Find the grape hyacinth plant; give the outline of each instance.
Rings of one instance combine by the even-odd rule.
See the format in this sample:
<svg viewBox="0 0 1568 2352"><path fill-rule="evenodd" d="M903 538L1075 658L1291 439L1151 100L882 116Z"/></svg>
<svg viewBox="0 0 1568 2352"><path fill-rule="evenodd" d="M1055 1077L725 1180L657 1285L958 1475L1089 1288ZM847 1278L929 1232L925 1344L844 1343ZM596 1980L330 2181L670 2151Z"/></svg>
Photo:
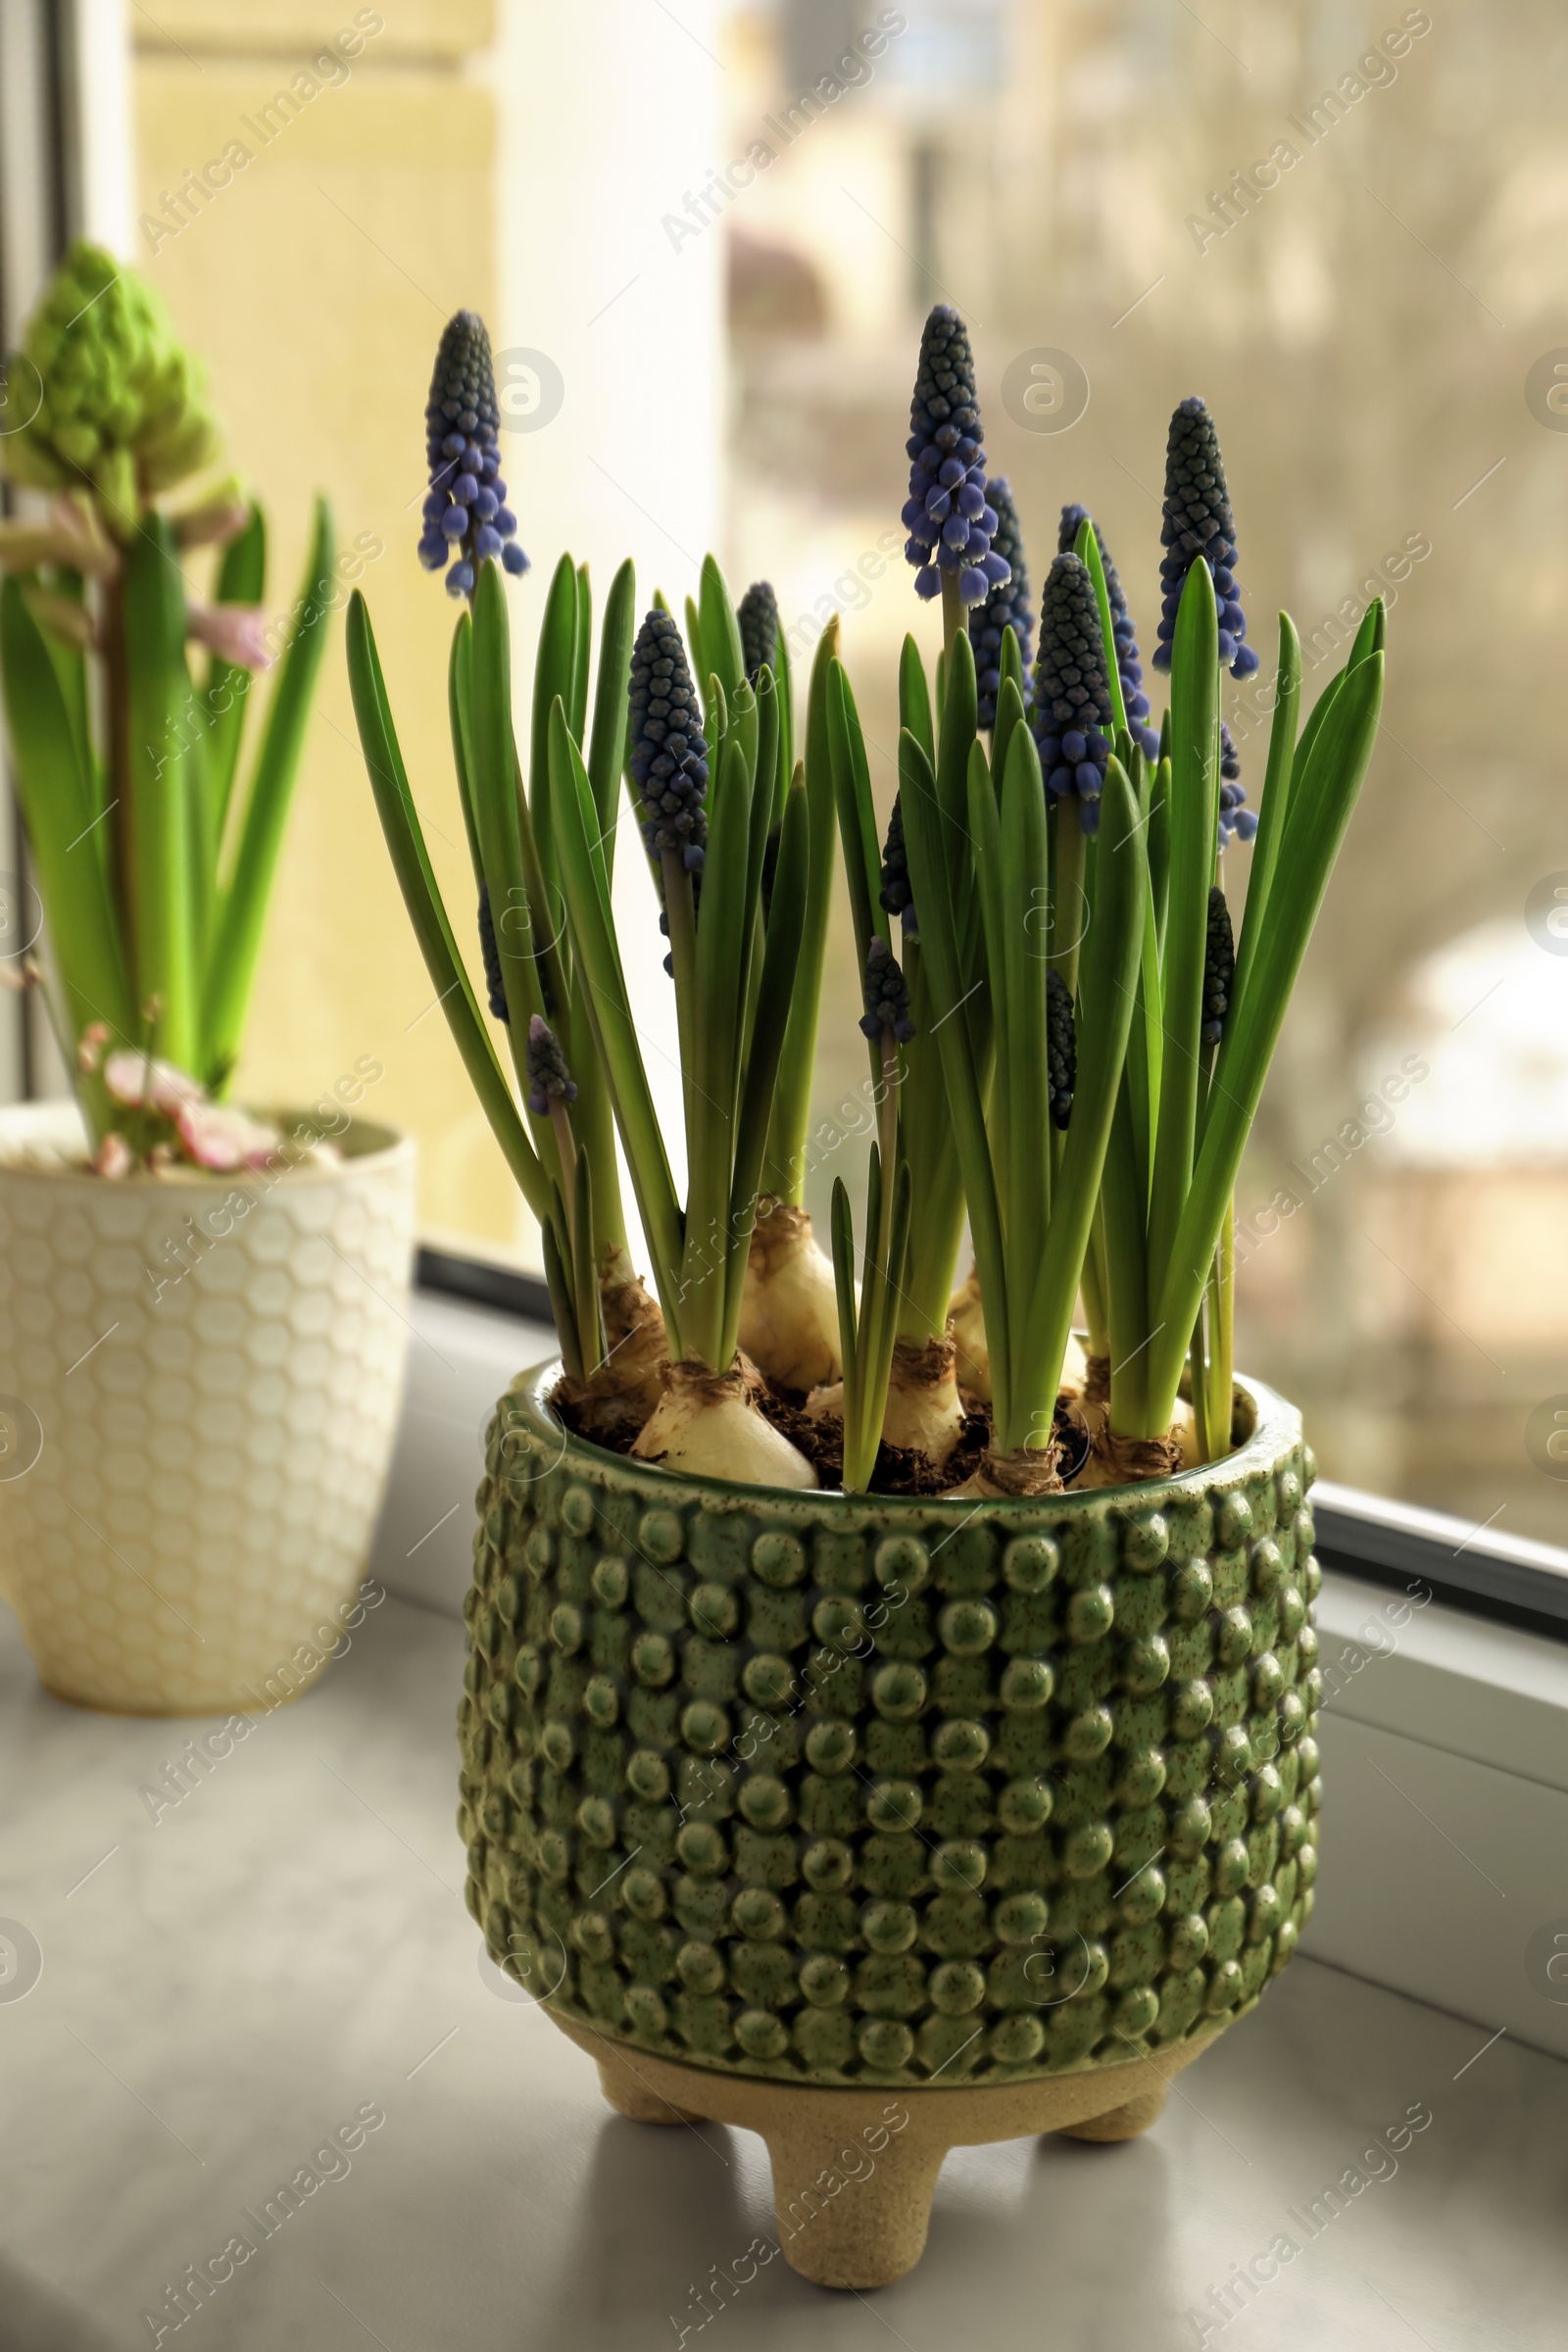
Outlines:
<svg viewBox="0 0 1568 2352"><path fill-rule="evenodd" d="M512 731L505 550L476 537L486 444L445 445L493 414L486 340L469 313L453 321L436 373L464 401L431 457L471 467L444 488L467 517L450 529L460 612L447 671L454 765L479 909L476 987L443 909L401 761L364 600L350 613L356 711L386 836L433 983L489 1118L541 1229L564 1369L555 1401L578 1431L657 1464L743 1483L1010 1497L1149 1480L1226 1451L1233 1422L1231 1194L1292 987L1372 749L1382 686L1384 616L1378 605L1302 730L1298 639L1282 614L1272 736L1255 817L1221 712L1222 678L1256 666L1235 586L1235 529L1214 424L1201 401L1183 402L1169 434L1158 666L1170 670L1169 710L1152 724L1128 600L1095 516L1064 507L1034 633L1021 521L1007 485L987 482L973 359L963 322L944 304L927 318L911 414L908 552L922 600L943 592L935 670L911 636L900 653L898 766L880 797L835 618L815 648L798 759L788 654L771 587L757 581L736 606L710 557L677 614L658 596L638 623L629 564L613 581L592 673L588 575L562 557L545 601L527 743ZM846 1179L832 1185L831 1264L813 1243L802 1192L834 864L846 878L872 1116L859 1238ZM643 988L611 891L622 781L667 946L686 1177L677 1187L634 1015ZM657 1305L632 1271L616 1142L634 1196ZM974 1270L955 1297L957 1254L967 1225ZM1225 848L1251 856L1228 893Z"/></svg>
<svg viewBox="0 0 1568 2352"><path fill-rule="evenodd" d="M542 1235L546 1271L568 1382L584 1425L607 1434L639 1429L660 1395L666 1333L629 1253L608 1077L593 1041L586 976L565 930L549 782L551 722L558 700L586 754L606 881L612 870L615 804L626 754L636 583L629 563L615 574L605 606L589 727L594 617L588 573L563 556L550 582L540 630L526 764L512 726L510 625L503 581L525 568L513 538L479 552L477 496L452 545L471 539L472 586L455 582L462 603L447 661L448 716L459 805L475 894L482 995L474 989L448 914L410 791L367 604L356 594L349 612L349 671L362 746L391 859L427 969L481 1106ZM487 332L474 313L458 312L443 335L426 418L433 470L492 454L496 404ZM445 452L436 436L437 422L468 436L462 451ZM512 1071L510 1080L480 1004L498 1024ZM498 506L483 527L515 530ZM459 476L440 488L450 511Z"/></svg>
<svg viewBox="0 0 1568 2352"><path fill-rule="evenodd" d="M1193 564L1201 557L1210 573L1216 603L1219 660L1237 680L1256 673L1260 661L1254 648L1245 642L1247 625L1235 574L1237 552L1234 517L1215 426L1203 399L1194 396L1182 400L1172 416L1168 438L1161 544L1166 550L1160 569L1163 598L1154 667L1170 670L1176 624L1187 575Z"/></svg>
<svg viewBox="0 0 1568 2352"><path fill-rule="evenodd" d="M968 1385L992 1404L992 1453L971 1492L1050 1487L1044 1400L1051 1388L1090 1440L1088 1459L1075 1467L1061 1439L1054 1451L1075 1485L1134 1483L1225 1452L1231 1432L1233 1284L1231 1192L1287 1001L1373 745L1382 680L1383 608L1369 612L1347 665L1297 741L1301 658L1294 625L1281 615L1278 693L1261 809L1249 810L1219 709L1220 677L1256 668L1235 591L1235 533L1214 428L1200 403L1184 403L1172 422L1166 502L1164 662L1172 671L1171 711L1156 735L1125 655L1134 635L1099 531L1085 509L1063 511L1062 547L1045 590L1032 726L1046 758L1047 965L1091 1039L1111 938L1127 957L1116 978L1129 1013L1089 1223L1075 1276L1090 1326L1079 1360L1056 1312L1029 1315L1021 1349L1015 1298L1039 1296L1059 1202L1035 1186L1032 1234L1018 1219L1014 1152L1022 1120L1026 1167L1051 1163L1051 1078L1023 1090L1004 1080L1005 1057L1016 1054L1013 931L1029 927L1023 908L999 923L984 882L988 863L1009 891L1031 870L1023 844L996 858L994 800L1004 808L1017 748L999 749L1007 714L1019 728L1024 710L1001 698L990 793L971 777L968 854L955 857L957 803L945 797L910 731L901 737L901 807L911 889L923 911L923 1017L948 1030L948 1108L959 1140L976 1269L953 1305ZM1239 940L1233 946L1218 858L1228 841L1255 842ZM1131 901L1113 879L1134 837L1148 845ZM1001 951L966 961L975 895L992 915L978 930Z"/></svg>
<svg viewBox="0 0 1568 2352"><path fill-rule="evenodd" d="M266 518L231 476L214 477L221 447L197 360L177 342L160 301L138 276L92 244L76 243L59 267L7 368L13 399L35 404L24 424L0 437L0 469L19 488L48 497L43 516L0 522L0 676L22 815L49 929L48 964L25 967L42 990L100 1174L199 1166L220 1172L326 1152L221 1103L239 1053L277 862L336 587L330 514L318 500L303 587L291 621L268 621ZM258 753L243 783L240 760L257 676L278 664ZM197 592L190 568L204 548L217 551L211 595Z"/></svg>
<svg viewBox="0 0 1568 2352"><path fill-rule="evenodd" d="M989 502L974 368L966 327L953 307L939 303L930 313L923 331L906 449L910 462L909 494L902 514L909 535L905 554L915 570L915 590L923 600L943 596L946 631L951 641L960 609L978 605L1010 576L1006 556L993 545L1000 517Z"/></svg>
<svg viewBox="0 0 1568 2352"><path fill-rule="evenodd" d="M487 329L474 312L459 311L442 334L426 408L426 449L429 482L417 554L427 569L446 568L446 586L453 597L472 594L477 564L498 557L510 573L520 575L528 569L528 560L516 538L516 518L506 504L507 486L500 474L499 414Z"/></svg>

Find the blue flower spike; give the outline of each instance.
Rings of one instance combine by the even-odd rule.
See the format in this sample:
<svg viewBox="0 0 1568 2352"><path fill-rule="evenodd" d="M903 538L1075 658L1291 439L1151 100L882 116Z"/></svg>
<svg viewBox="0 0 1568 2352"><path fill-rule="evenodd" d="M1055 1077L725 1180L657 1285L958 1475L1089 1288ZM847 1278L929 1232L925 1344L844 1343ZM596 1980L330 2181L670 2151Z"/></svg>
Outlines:
<svg viewBox="0 0 1568 2352"><path fill-rule="evenodd" d="M906 450L910 463L909 496L901 516L909 534L905 554L915 570L915 592L926 601L938 596L944 574L956 579L960 604L975 607L1010 577L1007 558L992 545L1001 519L989 502L974 368L967 332L956 309L942 303L933 308L923 329Z"/></svg>
<svg viewBox="0 0 1568 2352"><path fill-rule="evenodd" d="M649 612L637 635L630 671L630 770L639 798L645 846L656 866L665 854L678 853L687 871L700 874L705 860L707 837L706 800L709 772L701 708L678 628L670 613L657 607Z"/></svg>
<svg viewBox="0 0 1568 2352"><path fill-rule="evenodd" d="M1000 692L1003 632L1008 624L1014 629L1026 679L1032 662L1034 624L1031 591L1019 522L1008 480L993 476L987 486L988 502L998 517L992 548L1009 566L1009 577L992 589L984 601L969 608L968 629L976 666L979 725L986 729L995 726L997 699Z"/></svg>
<svg viewBox="0 0 1568 2352"><path fill-rule="evenodd" d="M481 318L466 309L455 314L442 334L425 413L429 489L425 498L418 559L428 570L446 568L446 588L454 597L472 595L478 564L497 557L509 572L519 575L529 569L528 558L515 539L516 517L506 505L507 485L501 477L498 439L499 416L489 338Z"/></svg>
<svg viewBox="0 0 1568 2352"><path fill-rule="evenodd" d="M1057 548L1064 553L1074 551L1080 529L1086 521L1091 522L1104 576L1116 662L1129 727L1149 760L1158 759L1159 734L1147 724L1151 708L1143 689L1143 670L1136 631L1117 571L1099 526L1082 504L1068 504L1061 509Z"/></svg>
<svg viewBox="0 0 1568 2352"><path fill-rule="evenodd" d="M1219 661L1237 680L1255 673L1260 663L1255 650L1245 642L1247 624L1235 573L1237 558L1234 517L1214 423L1201 397L1191 396L1181 402L1172 416L1168 435L1161 569L1163 601L1153 666L1168 671L1183 588L1192 564L1201 557L1212 574L1219 618Z"/></svg>
<svg viewBox="0 0 1568 2352"><path fill-rule="evenodd" d="M1083 832L1090 835L1098 831L1100 799L1110 751L1111 709L1098 604L1090 569L1075 553L1055 556L1045 582L1034 684L1033 727L1048 792L1059 801L1076 800Z"/></svg>

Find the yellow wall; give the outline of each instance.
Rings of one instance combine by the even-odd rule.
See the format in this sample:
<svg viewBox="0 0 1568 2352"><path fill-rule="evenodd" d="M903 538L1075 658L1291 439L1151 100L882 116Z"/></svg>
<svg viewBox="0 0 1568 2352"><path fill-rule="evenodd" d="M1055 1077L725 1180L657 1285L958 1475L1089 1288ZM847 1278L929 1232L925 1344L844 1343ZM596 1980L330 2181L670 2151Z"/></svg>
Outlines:
<svg viewBox="0 0 1568 2352"><path fill-rule="evenodd" d="M412 782L460 938L472 930L471 888L446 741L444 673L454 608L414 557L424 482L422 410L443 322L461 305L488 311L494 298L493 103L469 64L494 38L489 0L402 0L384 11L236 0L160 0L157 24L133 11L136 213L159 217L164 195L237 137L255 158L173 236L138 227L129 252L170 304L178 331L205 356L232 459L266 505L273 532L269 603L284 607L296 593L313 492L329 494L342 547L366 533L384 550L363 573ZM339 620L334 625L268 937L238 1092L256 1102L314 1098L368 1053L386 1067L364 1109L416 1131L422 1147L426 1220L510 1243L519 1233L514 1194L463 1073L429 988L391 875L355 737ZM368 35L340 82L318 71L322 86L268 143L250 124L336 34Z"/></svg>

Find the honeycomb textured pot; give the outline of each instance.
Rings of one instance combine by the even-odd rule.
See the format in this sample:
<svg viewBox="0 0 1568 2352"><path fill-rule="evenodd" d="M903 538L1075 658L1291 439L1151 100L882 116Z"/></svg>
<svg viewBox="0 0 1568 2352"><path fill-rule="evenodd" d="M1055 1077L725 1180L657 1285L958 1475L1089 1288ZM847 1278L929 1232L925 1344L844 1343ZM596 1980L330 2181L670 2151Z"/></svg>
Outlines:
<svg viewBox="0 0 1568 2352"><path fill-rule="evenodd" d="M414 1145L358 1120L344 1134L337 1167L247 1176L102 1179L68 1161L82 1141L74 1106L48 1102L0 1113L0 1589L15 1608L43 1683L56 1696L113 1713L197 1715L270 1708L308 1685L342 1639L340 1614L362 1577L387 1471L401 1396L414 1212Z"/></svg>
<svg viewBox="0 0 1568 2352"><path fill-rule="evenodd" d="M1238 1424L1250 1432L1225 1461L1141 1488L985 1504L777 1492L672 1475L568 1438L547 1405L555 1366L514 1382L489 1429L460 1727L469 1902L495 1959L563 2020L666 2062L808 2086L943 2088L1055 2077L1195 2042L1247 2009L1292 1953L1313 1898L1317 1784L1312 1463L1296 1410L1256 1382L1238 1386Z"/></svg>

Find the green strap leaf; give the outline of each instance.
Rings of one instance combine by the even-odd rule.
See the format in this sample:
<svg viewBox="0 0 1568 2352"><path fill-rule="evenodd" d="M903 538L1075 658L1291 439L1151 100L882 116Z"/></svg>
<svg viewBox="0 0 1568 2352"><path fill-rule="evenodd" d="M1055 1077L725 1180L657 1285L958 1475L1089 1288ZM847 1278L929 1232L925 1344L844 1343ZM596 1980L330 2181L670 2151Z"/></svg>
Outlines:
<svg viewBox="0 0 1568 2352"><path fill-rule="evenodd" d="M753 1028L735 1129L734 1157L729 1201L729 1250L722 1360L731 1362L737 1343L750 1236L757 1221L762 1162L800 951L808 887L808 814L804 785L792 789L783 817L773 888L773 916L768 925Z"/></svg>
<svg viewBox="0 0 1568 2352"><path fill-rule="evenodd" d="M547 1012L536 960L536 925L549 921L530 887L522 841L523 804L516 786L514 739L512 720L510 622L502 568L492 559L480 565L473 603L469 788L508 1015L508 1042L517 1078L526 1086L526 1048L530 1020ZM527 1113L536 1152L557 1184L566 1189L556 1137L548 1115ZM548 790L535 787L535 808L548 801Z"/></svg>
<svg viewBox="0 0 1568 2352"><path fill-rule="evenodd" d="M625 758L629 716L630 659L636 631L635 567L629 559L620 565L612 580L602 626L592 732L588 755L588 770L609 866L612 866L618 785Z"/></svg>
<svg viewBox="0 0 1568 2352"><path fill-rule="evenodd" d="M937 757L930 690L920 651L912 635L906 633L901 651L899 676L899 705L901 729L907 729L914 737L929 766L934 770Z"/></svg>
<svg viewBox="0 0 1568 2352"><path fill-rule="evenodd" d="M1158 1289L1159 1327L1150 1348L1152 1409L1174 1402L1176 1387L1242 1158L1293 988L1375 744L1382 696L1384 657L1376 653L1344 674L1294 793L1270 899L1270 916L1259 941L1246 999L1222 1040L1214 1071L1211 1113L1182 1217Z"/></svg>
<svg viewBox="0 0 1568 2352"><path fill-rule="evenodd" d="M50 945L66 1002L68 1060L85 1026L104 1020L116 1045L140 1042L141 1036L101 854L93 835L85 830L92 822L91 795L56 671L16 576L0 585L0 662L18 796L50 929Z"/></svg>
<svg viewBox="0 0 1568 2352"><path fill-rule="evenodd" d="M1161 1077L1151 1190L1150 1259L1155 1281L1162 1279L1191 1177L1200 1091L1203 974L1206 955L1208 892L1212 879L1217 830L1219 687L1216 604L1207 563L1194 562L1189 570L1177 618L1171 672L1170 726L1171 755L1169 896L1163 954Z"/></svg>
<svg viewBox="0 0 1568 2352"><path fill-rule="evenodd" d="M250 672L214 655L210 659L202 701L207 732L208 787L212 805L215 839L222 843L254 679ZM219 569L215 600L219 604L262 605L266 599L267 528L263 509L253 501L246 525L225 548Z"/></svg>
<svg viewBox="0 0 1568 2352"><path fill-rule="evenodd" d="M611 910L608 871L590 780L559 700L552 713L550 736L551 789L558 819L557 842L574 962L580 973L592 1036L606 1073L662 1303L671 1351L677 1358L683 1351L680 1298L682 1219L638 1043Z"/></svg>
<svg viewBox="0 0 1568 2352"><path fill-rule="evenodd" d="M568 715L575 710L578 662L579 582L570 554L563 554L552 576L538 641L533 688L527 796L532 838L540 877L548 893L557 883L550 799L550 734L552 707L559 698ZM551 926L544 924L541 931L548 937Z"/></svg>
<svg viewBox="0 0 1568 2352"><path fill-rule="evenodd" d="M1071 1115L1054 1195L1046 1248L1027 1311L1027 1329L1037 1384L1027 1401L1034 1425L1054 1404L1091 1233L1127 1053L1144 934L1144 906L1148 888L1147 859L1133 788L1118 760L1108 762L1102 798L1095 874L1094 915L1080 956L1077 1036L1077 1069Z"/></svg>
<svg viewBox="0 0 1568 2352"><path fill-rule="evenodd" d="M196 1073L200 1054L190 734L186 722L188 680L184 662L185 604L176 549L167 519L150 514L126 548L122 602L127 696L128 821L120 838L129 847L127 897L131 917L131 954L138 1005L157 1001L156 1049L182 1068Z"/></svg>
<svg viewBox="0 0 1568 2352"><path fill-rule="evenodd" d="M568 710L572 732L579 744L584 742L592 647L592 597L589 570L586 563L576 568L575 581L576 594L573 650L572 691Z"/></svg>
<svg viewBox="0 0 1568 2352"><path fill-rule="evenodd" d="M449 726L459 797L476 891L483 887L485 878L473 803L471 778L472 770L471 702L472 688L472 622L466 606L455 627L449 660L448 682Z"/></svg>
<svg viewBox="0 0 1568 2352"><path fill-rule="evenodd" d="M1129 725L1117 661L1113 629L1103 564L1092 519L1086 517L1077 534L1074 550L1089 569L1094 586L1102 632L1102 649L1114 727L1126 734Z"/></svg>
<svg viewBox="0 0 1568 2352"><path fill-rule="evenodd" d="M280 664L238 838L231 877L218 916L206 989L204 1059L210 1073L227 1073L238 1054L316 685L327 641L331 606L318 599L318 584L332 582L333 521L325 500L317 499L312 546L301 589L298 624Z"/></svg>
<svg viewBox="0 0 1568 2352"><path fill-rule="evenodd" d="M1037 752L1027 725L1013 724L1007 731L1008 748L998 832L984 841L976 831L976 852L997 857L1004 885L998 896L1002 953L992 946L989 958L998 1059L992 1102L1007 1101L1010 1110L1005 1132L1007 1237L1010 1264L1032 1270L1041 1260L1051 1203L1051 1130L1047 1106L1049 1099L1047 915L1049 893L1049 840L1044 783ZM1014 1326L1014 1346L1025 1336Z"/></svg>
<svg viewBox="0 0 1568 2352"><path fill-rule="evenodd" d="M432 984L476 1095L516 1182L541 1228L547 1227L554 1210L553 1187L532 1147L481 1016L431 868L393 724L368 608L358 590L350 602L347 629L348 666L356 718L370 784L398 883Z"/></svg>
<svg viewBox="0 0 1568 2352"><path fill-rule="evenodd" d="M830 667L827 695L829 752L842 857L848 886L858 972L863 974L872 938L879 937L891 948L889 918L879 903L880 856L865 745L848 673L837 660Z"/></svg>
<svg viewBox="0 0 1568 2352"><path fill-rule="evenodd" d="M1237 948L1230 1016L1235 1019L1247 988L1249 971L1265 925L1268 901L1288 814L1301 681L1301 651L1298 635L1288 612L1279 614L1279 647L1274 707L1264 783L1259 806L1259 820L1249 868L1244 917Z"/></svg>
<svg viewBox="0 0 1568 2352"><path fill-rule="evenodd" d="M764 1164L763 1188L787 1203L799 1203L804 1190L808 1129L828 923L833 884L836 808L827 716L827 683L838 650L839 629L836 615L817 642L808 700L805 777L809 841L807 897L798 962Z"/></svg>
<svg viewBox="0 0 1568 2352"><path fill-rule="evenodd" d="M949 1114L962 1179L983 1300L993 1384L993 1409L1001 1445L1009 1445L1010 1371L1009 1303L1000 1208L987 1135L979 1076L960 1009L964 992L953 873L957 857L935 776L915 736L907 728L901 730L899 767L905 828L915 904L919 911L922 969L934 1013Z"/></svg>
<svg viewBox="0 0 1568 2352"><path fill-rule="evenodd" d="M723 575L713 556L706 555L701 569L698 628L700 636L703 674L716 673L726 698L732 703L746 679L744 653L737 619Z"/></svg>

